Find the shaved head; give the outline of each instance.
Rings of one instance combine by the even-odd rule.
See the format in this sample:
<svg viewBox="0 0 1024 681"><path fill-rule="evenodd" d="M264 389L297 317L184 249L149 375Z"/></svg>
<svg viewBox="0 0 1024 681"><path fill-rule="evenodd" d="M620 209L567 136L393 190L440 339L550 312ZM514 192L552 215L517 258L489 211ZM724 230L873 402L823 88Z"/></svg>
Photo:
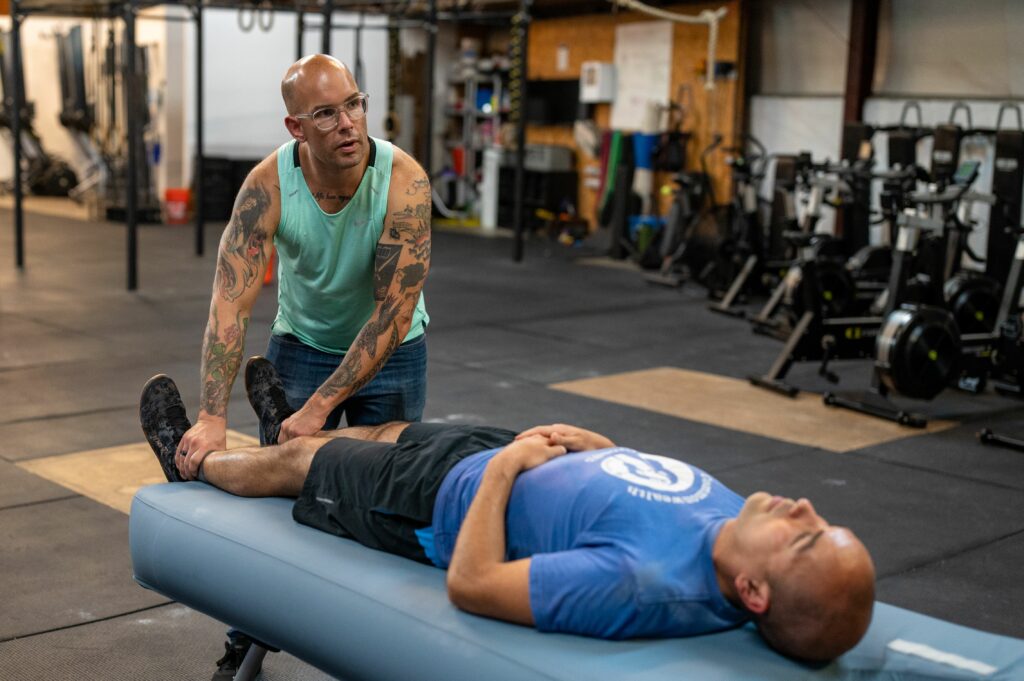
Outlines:
<svg viewBox="0 0 1024 681"><path fill-rule="evenodd" d="M332 56L321 54L315 54L304 57L290 66L281 83L281 94L289 115L307 112L311 102L306 101L322 82L340 77L351 82L355 86L354 77L346 65Z"/></svg>
<svg viewBox="0 0 1024 681"><path fill-rule="evenodd" d="M763 638L780 653L805 661L824 661L833 659L856 645L868 628L873 613L875 570L866 547L849 529L828 524L805 498L797 500L758 492L749 497L738 515L724 526L716 543L717 554L716 563L726 575L724 592L752 613Z"/></svg>
<svg viewBox="0 0 1024 681"><path fill-rule="evenodd" d="M806 661L819 662L832 660L850 649L860 641L871 623L875 592L875 570L869 554L861 542L844 528L836 528L825 533L822 541L828 541L830 534L839 538L837 548L814 561L806 560L794 565L785 573L771 577L773 601L768 611L756 619L760 632L772 647L784 654Z"/></svg>
<svg viewBox="0 0 1024 681"><path fill-rule="evenodd" d="M304 154L302 164L309 163L329 173L345 172L352 170L360 176L366 165L371 143L367 129L366 110L368 95L361 94L353 74L346 65L329 55L317 54L302 58L290 67L282 80L281 91L288 114L284 119L285 126L294 139L301 144L300 156ZM325 116L318 122L312 121L312 114L322 110ZM352 109L353 102L362 107L358 112Z"/></svg>

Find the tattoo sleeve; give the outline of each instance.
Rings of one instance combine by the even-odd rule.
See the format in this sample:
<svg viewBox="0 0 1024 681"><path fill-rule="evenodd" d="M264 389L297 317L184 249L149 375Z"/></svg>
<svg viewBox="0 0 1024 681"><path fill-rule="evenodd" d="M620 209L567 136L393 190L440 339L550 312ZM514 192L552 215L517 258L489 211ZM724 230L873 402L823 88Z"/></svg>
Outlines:
<svg viewBox="0 0 1024 681"><path fill-rule="evenodd" d="M263 218L271 204L270 196L261 185L256 184L242 188L236 201L231 218L226 229L218 256L215 289L222 298L229 301L235 301L257 282L267 264L266 242L267 232L263 224Z"/></svg>
<svg viewBox="0 0 1024 681"><path fill-rule="evenodd" d="M250 317L249 308L258 288L268 257L268 234L264 219L271 206L271 198L265 187L257 182L247 181L236 200L230 220L221 239L214 282L214 294L203 344L201 371L201 384L200 409L210 415L225 417L231 389L243 359L244 343Z"/></svg>
<svg viewBox="0 0 1024 681"><path fill-rule="evenodd" d="M392 238L403 242L403 247L407 247L414 258L420 261L428 261L430 253L430 215L431 205L419 203L407 206L402 210L393 214L390 234Z"/></svg>
<svg viewBox="0 0 1024 681"><path fill-rule="evenodd" d="M250 318L240 312L236 315L234 322L222 329L215 307L212 307L203 345L201 404L200 409L211 415L225 417L231 388L242 361L245 336Z"/></svg>
<svg viewBox="0 0 1024 681"><path fill-rule="evenodd" d="M338 369L318 390L320 397L332 401L340 395L344 399L369 383L391 357L408 331L421 290L429 270L431 245L430 230L432 202L430 184L425 176L409 184L399 202L387 218L387 239L377 245L373 289L377 307L356 338Z"/></svg>
<svg viewBox="0 0 1024 681"><path fill-rule="evenodd" d="M332 397L346 389L350 395L357 392L374 378L400 344L400 340L397 325L393 325L384 351L379 359L371 365L369 371L361 372L362 362L359 353L348 353L345 360L332 377L320 388L319 393L325 397ZM348 355L355 355L351 369L347 366L349 362Z"/></svg>

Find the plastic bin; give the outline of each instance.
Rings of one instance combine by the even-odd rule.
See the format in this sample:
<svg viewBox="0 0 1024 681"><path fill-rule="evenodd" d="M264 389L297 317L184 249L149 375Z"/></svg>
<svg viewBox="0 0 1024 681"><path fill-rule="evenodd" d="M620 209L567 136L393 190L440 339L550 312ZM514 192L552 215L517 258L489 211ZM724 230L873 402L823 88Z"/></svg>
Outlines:
<svg viewBox="0 0 1024 681"><path fill-rule="evenodd" d="M169 188L165 190L165 200L164 204L165 218L166 223L176 225L183 224L187 224L189 220L189 208L191 197L191 191L187 188Z"/></svg>

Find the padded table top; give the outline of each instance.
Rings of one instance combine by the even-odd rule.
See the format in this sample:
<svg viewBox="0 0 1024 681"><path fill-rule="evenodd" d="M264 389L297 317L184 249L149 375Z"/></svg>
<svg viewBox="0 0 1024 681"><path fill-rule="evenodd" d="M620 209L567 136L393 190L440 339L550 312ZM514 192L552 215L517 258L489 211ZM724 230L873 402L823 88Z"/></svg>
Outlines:
<svg viewBox="0 0 1024 681"><path fill-rule="evenodd" d="M344 680L415 681L434 679L446 681L602 680L631 681L697 679L702 681L834 679L1024 680L1024 641L981 632L880 603L865 639L854 649L824 669L797 664L769 650L751 625L722 633L685 639L613 641L546 633L461 612L448 602L442 570L387 554L297 524L291 517L292 500L238 498L199 482L154 485L140 490L133 501L130 520L130 542L135 578L140 584L248 633Z"/></svg>

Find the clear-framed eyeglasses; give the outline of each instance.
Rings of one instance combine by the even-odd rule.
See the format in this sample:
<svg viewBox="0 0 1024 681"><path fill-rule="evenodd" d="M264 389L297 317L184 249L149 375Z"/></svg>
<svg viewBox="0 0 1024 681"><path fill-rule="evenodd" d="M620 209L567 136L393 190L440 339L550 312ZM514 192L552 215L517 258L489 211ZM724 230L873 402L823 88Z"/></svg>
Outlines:
<svg viewBox="0 0 1024 681"><path fill-rule="evenodd" d="M322 131L328 131L334 129L339 123L340 114L344 113L351 121L356 121L365 117L368 107L369 94L365 93L359 93L342 104L322 107L310 113L296 114L292 117L299 119L311 119L316 127Z"/></svg>

